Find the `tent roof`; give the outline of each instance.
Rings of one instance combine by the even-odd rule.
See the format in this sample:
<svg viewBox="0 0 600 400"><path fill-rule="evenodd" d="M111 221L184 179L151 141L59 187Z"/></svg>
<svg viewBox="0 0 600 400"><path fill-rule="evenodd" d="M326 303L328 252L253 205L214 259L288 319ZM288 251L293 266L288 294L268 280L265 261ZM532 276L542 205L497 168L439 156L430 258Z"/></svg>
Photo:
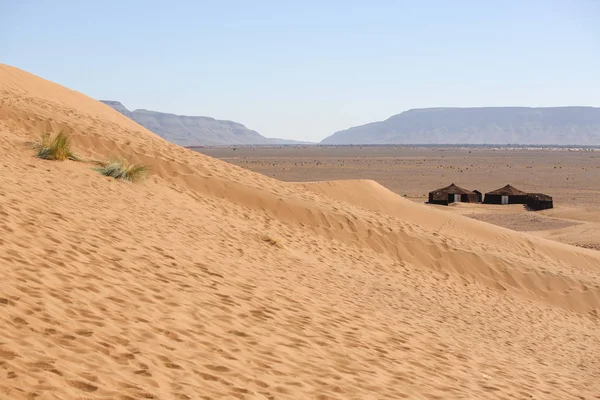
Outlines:
<svg viewBox="0 0 600 400"><path fill-rule="evenodd" d="M429 193L440 194L473 194L473 192L463 188L461 188L452 183L452 184L446 187L434 190Z"/></svg>
<svg viewBox="0 0 600 400"><path fill-rule="evenodd" d="M509 184L499 189L486 193L486 195L507 195L511 196L518 195L524 196L522 195L527 195L527 193L515 188Z"/></svg>
<svg viewBox="0 0 600 400"><path fill-rule="evenodd" d="M528 197L538 199L536 200L545 201L552 201L552 196L546 194L538 193L530 193L529 192Z"/></svg>

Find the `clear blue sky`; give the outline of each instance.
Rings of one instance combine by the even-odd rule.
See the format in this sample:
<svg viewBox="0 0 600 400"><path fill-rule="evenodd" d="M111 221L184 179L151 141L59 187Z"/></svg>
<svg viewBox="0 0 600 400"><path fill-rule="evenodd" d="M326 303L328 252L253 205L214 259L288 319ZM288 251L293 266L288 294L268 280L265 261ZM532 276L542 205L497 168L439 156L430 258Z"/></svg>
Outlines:
<svg viewBox="0 0 600 400"><path fill-rule="evenodd" d="M129 109L143 108L189 115L203 115L240 122L266 136L317 141L340 129L383 119L411 108L446 106L489 106L520 105L531 106L586 105L600 106L600 0L415 1L173 1L64 1L0 0L0 60L99 99L121 100Z"/></svg>

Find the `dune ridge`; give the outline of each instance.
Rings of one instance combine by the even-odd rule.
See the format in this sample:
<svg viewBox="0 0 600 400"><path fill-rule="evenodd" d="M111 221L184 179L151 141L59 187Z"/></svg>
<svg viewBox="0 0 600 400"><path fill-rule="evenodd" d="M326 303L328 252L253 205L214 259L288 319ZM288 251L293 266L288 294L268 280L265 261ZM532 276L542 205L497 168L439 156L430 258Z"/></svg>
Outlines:
<svg viewBox="0 0 600 400"><path fill-rule="evenodd" d="M0 65L0 142L7 151L2 165L0 199L3 273L1 307L5 329L0 356L7 377L0 377L0 392L14 399L56 394L62 398L196 398L201 394L209 397L268 398L415 398L478 395L512 398L539 395L560 398L595 392L600 375L588 356L597 352L598 326L597 311L600 306L600 254L494 226L409 202L372 181L348 181L301 184L281 182L171 144L100 102L10 66ZM43 131L70 133L74 149L85 158L105 159L116 154L150 166L153 176L143 184L129 185L100 176L84 163L55 163L34 159L29 145ZM266 234L280 244L274 247L261 239Z"/></svg>

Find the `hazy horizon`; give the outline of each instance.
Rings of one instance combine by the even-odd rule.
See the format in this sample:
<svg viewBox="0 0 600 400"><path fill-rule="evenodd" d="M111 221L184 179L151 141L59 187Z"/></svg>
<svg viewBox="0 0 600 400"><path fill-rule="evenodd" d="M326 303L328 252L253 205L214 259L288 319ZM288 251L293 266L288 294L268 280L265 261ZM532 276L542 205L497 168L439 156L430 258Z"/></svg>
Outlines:
<svg viewBox="0 0 600 400"><path fill-rule="evenodd" d="M385 120L391 116L413 108L518 106L533 107L572 106L600 106L600 51L600 29L595 22L600 16L600 3L589 0L570 1L511 1L498 6L472 1L447 2L429 1L412 5L402 4L338 2L283 5L277 2L172 2L167 5L155 1L119 3L111 0L100 4L57 2L45 4L28 1L12 4L1 2L0 29L0 62L18 67L98 99L120 101L130 110L145 109L181 115L198 115L239 122L264 136L317 142L335 132L366 123Z"/></svg>

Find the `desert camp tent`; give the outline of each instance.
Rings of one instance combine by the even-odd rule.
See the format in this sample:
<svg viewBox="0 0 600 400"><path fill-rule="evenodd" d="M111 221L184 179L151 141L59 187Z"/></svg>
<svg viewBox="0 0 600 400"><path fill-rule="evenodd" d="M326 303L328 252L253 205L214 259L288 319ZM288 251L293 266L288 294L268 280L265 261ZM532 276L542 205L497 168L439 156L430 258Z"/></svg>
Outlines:
<svg viewBox="0 0 600 400"><path fill-rule="evenodd" d="M453 183L446 187L429 192L429 204L436 204L447 205L451 203L458 202L462 202L477 203L477 194L473 192L466 189L460 188Z"/></svg>
<svg viewBox="0 0 600 400"><path fill-rule="evenodd" d="M484 199L484 204L526 204L527 200L527 193L515 188L511 185L507 185L499 189L486 193Z"/></svg>
<svg viewBox="0 0 600 400"><path fill-rule="evenodd" d="M479 203L483 202L483 196L482 192L481 192L477 190L473 190L473 191L477 196L477 202Z"/></svg>
<svg viewBox="0 0 600 400"><path fill-rule="evenodd" d="M539 193L529 193L526 200L527 208L534 211L553 208L553 200L551 196L545 194Z"/></svg>

